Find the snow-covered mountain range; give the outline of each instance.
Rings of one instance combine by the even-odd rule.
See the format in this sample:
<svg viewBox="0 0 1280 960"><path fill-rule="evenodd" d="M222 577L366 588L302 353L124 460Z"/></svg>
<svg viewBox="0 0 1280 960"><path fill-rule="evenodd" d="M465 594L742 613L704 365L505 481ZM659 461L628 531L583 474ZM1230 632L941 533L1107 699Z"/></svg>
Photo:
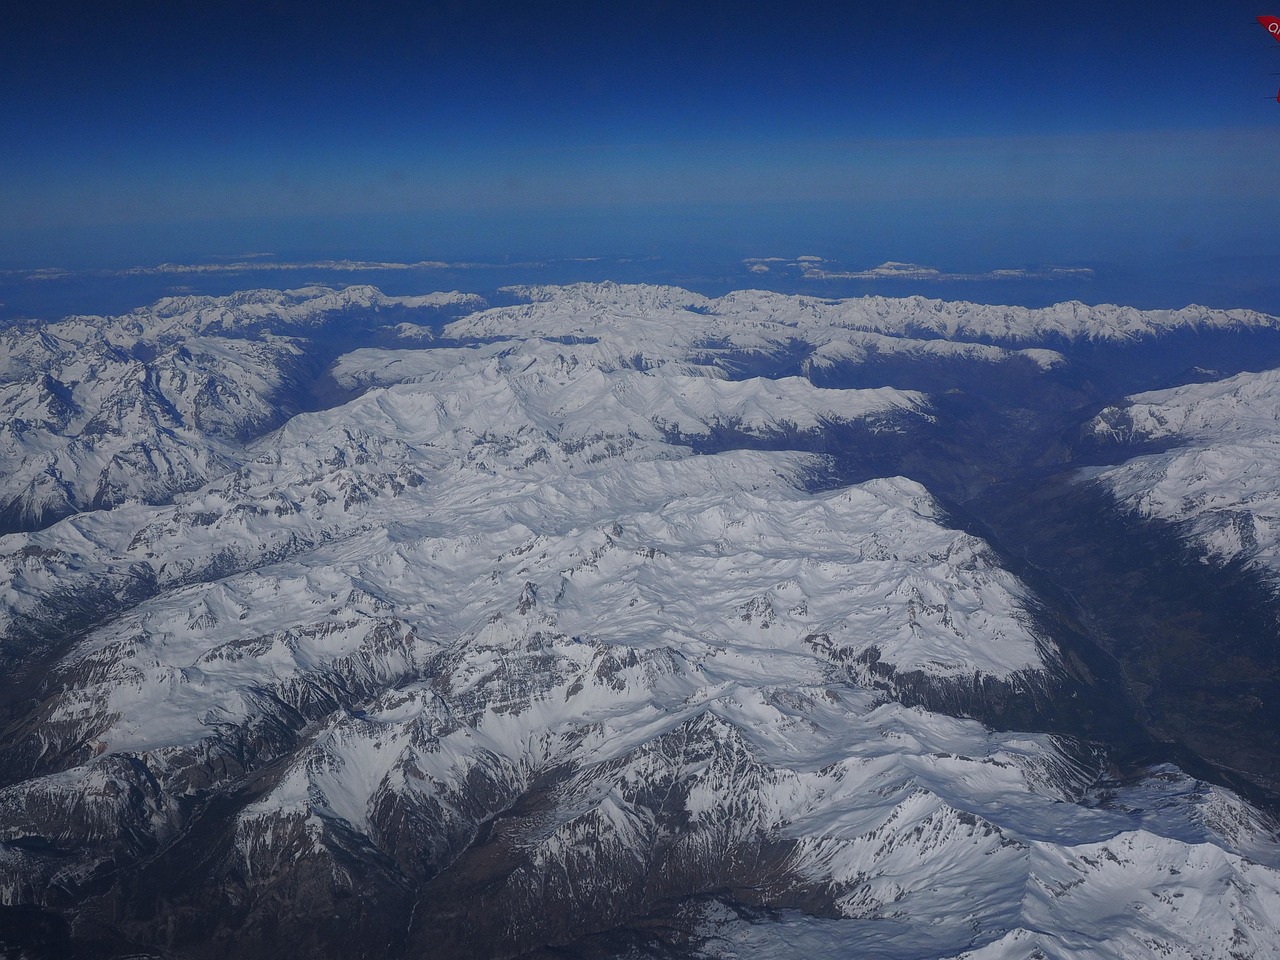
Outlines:
<svg viewBox="0 0 1280 960"><path fill-rule="evenodd" d="M391 299L368 287L170 299L130 315L10 328L0 342L3 480L12 532L0 539L0 654L7 666L0 757L0 917L23 956L281 957L734 956L1268 958L1280 951L1280 850L1274 818L1212 777L1164 761L1136 762L1107 732L1106 663L1083 652L1084 619L1009 567L1006 551L919 480L862 459L951 456L955 391L839 383L850 370L966 370L1071 385L1078 345L1153 343L1174 333L1272 336L1277 320L1243 311L1141 311L1067 304L1045 310L878 299L826 301L749 291L712 299L674 288L594 285L504 291L524 302L492 308L463 294ZM1236 378L1104 412L1096 427L1155 437L1150 422L1213 445L1231 441L1208 406L1229 394L1265 419L1266 390ZM1106 476L1126 504L1131 462Z"/></svg>
<svg viewBox="0 0 1280 960"><path fill-rule="evenodd" d="M1225 379L1134 395L1124 405L1106 408L1091 425L1096 436L1122 444L1163 442L1168 449L1138 456L1118 466L1095 471L1098 477L1127 505L1147 516L1173 521L1218 562L1238 561L1264 568L1280 584L1280 370L1242 373Z"/></svg>
<svg viewBox="0 0 1280 960"><path fill-rule="evenodd" d="M392 299L369 287L337 291L315 288L289 292L259 291L225 297L171 297L122 317L72 317L56 323L15 325L0 332L0 529L37 527L71 513L134 501L161 502L236 467L241 443L279 424L295 403L315 365L308 362L313 333L344 324L359 328L385 313L427 316L485 305L475 295L447 294Z"/></svg>

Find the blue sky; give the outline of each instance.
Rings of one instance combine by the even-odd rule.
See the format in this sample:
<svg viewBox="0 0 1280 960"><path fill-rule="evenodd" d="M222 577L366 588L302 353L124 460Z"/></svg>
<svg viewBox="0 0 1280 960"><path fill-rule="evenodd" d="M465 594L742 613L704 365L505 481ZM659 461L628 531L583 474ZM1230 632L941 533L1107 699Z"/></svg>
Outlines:
<svg viewBox="0 0 1280 960"><path fill-rule="evenodd" d="M49 5L10 13L0 41L0 261L20 265L117 265L262 250L291 254L399 257L656 253L692 248L761 255L805 253L933 262L956 268L1132 256L1276 254L1280 104L1268 101L1280 80L1280 47L1253 20L1268 10L1227 3L1116 4L922 3L637 3L211 4L189 2Z"/></svg>

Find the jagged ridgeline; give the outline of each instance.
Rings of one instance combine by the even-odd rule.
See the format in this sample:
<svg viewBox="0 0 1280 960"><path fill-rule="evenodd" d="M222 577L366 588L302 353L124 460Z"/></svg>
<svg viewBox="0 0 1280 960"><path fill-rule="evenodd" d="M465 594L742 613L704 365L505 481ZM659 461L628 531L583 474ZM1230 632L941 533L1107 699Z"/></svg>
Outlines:
<svg viewBox="0 0 1280 960"><path fill-rule="evenodd" d="M390 298L369 287L172 298L126 315L18 325L0 332L0 660L0 942L11 957L322 958L538 957L1263 958L1280 951L1279 743L1276 548L1280 538L1280 321L1251 311L1147 311L1072 303L1041 309L875 298L836 301L749 291L712 299L672 287L593 285L505 289L499 308L463 293Z"/></svg>

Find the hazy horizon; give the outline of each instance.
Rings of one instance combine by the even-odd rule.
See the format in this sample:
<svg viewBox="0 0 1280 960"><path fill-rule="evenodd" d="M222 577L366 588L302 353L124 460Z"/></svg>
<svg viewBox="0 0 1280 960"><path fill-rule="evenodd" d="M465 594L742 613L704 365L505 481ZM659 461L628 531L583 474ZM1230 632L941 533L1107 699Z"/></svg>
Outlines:
<svg viewBox="0 0 1280 960"><path fill-rule="evenodd" d="M1033 264L1104 264L1160 283L1254 257L1280 265L1273 163L1280 154L1280 105L1270 102L1280 48L1256 23L1253 8L1088 3L1048 14L1006 1L969 10L934 1L863 5L811 4L798 14L772 4L673 6L446 4L360 14L336 5L238 5L206 9L151 3L89 10L65 4L18 11L0 43L0 268L106 269L268 252L283 258L427 259L654 256L670 261L814 254L864 269L886 260L927 263L945 270L989 270Z"/></svg>

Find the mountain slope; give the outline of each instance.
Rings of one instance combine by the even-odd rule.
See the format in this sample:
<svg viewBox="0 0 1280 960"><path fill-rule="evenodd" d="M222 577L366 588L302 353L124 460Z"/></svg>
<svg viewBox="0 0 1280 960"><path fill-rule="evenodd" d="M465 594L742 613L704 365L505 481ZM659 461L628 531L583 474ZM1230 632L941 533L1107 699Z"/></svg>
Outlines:
<svg viewBox="0 0 1280 960"><path fill-rule="evenodd" d="M1210 556L1220 563L1235 561L1265 569L1274 577L1280 574L1280 412L1280 370L1241 374L1227 379L1135 395L1122 406L1105 409L1091 425L1095 436L1110 443L1135 444L1162 441L1172 449L1135 457L1118 466L1093 472L1122 502L1146 516L1172 521Z"/></svg>

